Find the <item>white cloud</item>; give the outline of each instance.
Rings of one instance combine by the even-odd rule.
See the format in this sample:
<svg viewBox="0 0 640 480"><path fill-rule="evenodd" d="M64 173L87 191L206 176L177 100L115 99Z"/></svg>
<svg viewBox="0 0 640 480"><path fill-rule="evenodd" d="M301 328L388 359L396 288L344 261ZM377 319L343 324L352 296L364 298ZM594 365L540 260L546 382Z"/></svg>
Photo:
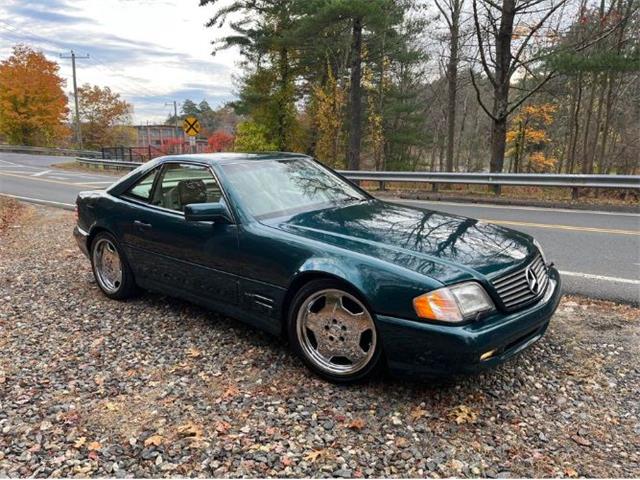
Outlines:
<svg viewBox="0 0 640 480"><path fill-rule="evenodd" d="M198 0L5 0L0 7L0 58L6 58L13 44L20 42L39 48L51 59L58 61L61 67L60 73L67 79L67 90L71 91L72 85L70 60L59 59L59 54L74 49L78 55L89 54L89 60L77 60L78 82L111 87L135 106L134 121L141 123L163 121L172 108L164 105L167 102L189 98L197 102L206 99L213 107L233 98L232 74L238 55L237 51L222 51L211 57L211 40L226 32L203 26L213 12L211 7L198 7Z"/></svg>

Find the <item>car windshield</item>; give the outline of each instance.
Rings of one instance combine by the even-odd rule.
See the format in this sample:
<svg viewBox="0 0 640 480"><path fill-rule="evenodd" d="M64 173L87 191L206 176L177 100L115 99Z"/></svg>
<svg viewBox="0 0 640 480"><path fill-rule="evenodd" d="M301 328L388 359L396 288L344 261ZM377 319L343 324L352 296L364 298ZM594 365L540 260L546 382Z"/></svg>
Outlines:
<svg viewBox="0 0 640 480"><path fill-rule="evenodd" d="M232 163L221 165L230 186L239 198L242 205L250 214L259 219L291 214L317 209L348 202L357 202L367 200L367 197L351 185L314 162L306 159L289 159L285 160L263 160Z"/></svg>

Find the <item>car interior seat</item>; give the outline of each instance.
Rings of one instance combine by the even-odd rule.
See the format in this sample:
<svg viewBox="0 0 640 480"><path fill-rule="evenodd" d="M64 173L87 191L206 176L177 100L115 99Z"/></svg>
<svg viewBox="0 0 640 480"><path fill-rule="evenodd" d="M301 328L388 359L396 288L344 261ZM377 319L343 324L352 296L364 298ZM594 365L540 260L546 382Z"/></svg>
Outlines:
<svg viewBox="0 0 640 480"><path fill-rule="evenodd" d="M203 203L207 202L207 194L205 182L200 179L188 179L179 181L176 187L178 204L179 209L183 210L185 205L196 203Z"/></svg>

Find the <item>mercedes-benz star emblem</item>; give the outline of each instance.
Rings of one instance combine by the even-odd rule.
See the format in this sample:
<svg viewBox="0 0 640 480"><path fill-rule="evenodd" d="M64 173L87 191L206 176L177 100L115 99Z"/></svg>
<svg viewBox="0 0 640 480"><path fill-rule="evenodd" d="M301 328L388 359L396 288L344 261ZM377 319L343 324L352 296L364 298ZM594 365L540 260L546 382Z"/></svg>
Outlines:
<svg viewBox="0 0 640 480"><path fill-rule="evenodd" d="M531 267L527 267L525 271L525 277L530 291L536 295L540 293L541 284L536 274Z"/></svg>

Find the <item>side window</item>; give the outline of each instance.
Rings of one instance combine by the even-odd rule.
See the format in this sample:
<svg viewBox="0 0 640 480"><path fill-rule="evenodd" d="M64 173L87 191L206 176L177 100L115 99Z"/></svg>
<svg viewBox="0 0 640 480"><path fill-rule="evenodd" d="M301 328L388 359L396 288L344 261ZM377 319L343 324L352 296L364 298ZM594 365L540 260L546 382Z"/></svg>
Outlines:
<svg viewBox="0 0 640 480"><path fill-rule="evenodd" d="M207 203L220 201L222 194L218 184L208 168L200 165L170 163L165 165L157 187L154 193L153 204L172 210L183 211L185 205L196 203Z"/></svg>
<svg viewBox="0 0 640 480"><path fill-rule="evenodd" d="M150 172L146 175L129 189L125 194L126 195L134 198L141 201L149 202L150 200L151 193L155 179L160 169L156 168Z"/></svg>

